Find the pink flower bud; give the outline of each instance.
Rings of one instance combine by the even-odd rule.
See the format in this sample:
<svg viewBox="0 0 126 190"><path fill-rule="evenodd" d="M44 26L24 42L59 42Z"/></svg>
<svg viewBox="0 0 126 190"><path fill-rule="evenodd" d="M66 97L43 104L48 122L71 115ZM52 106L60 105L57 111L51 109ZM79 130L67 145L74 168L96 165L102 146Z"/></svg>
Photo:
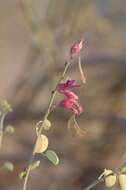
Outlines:
<svg viewBox="0 0 126 190"><path fill-rule="evenodd" d="M80 40L80 41L73 44L70 50L70 54L73 55L74 54L78 54L76 55L80 54L80 52L83 46L83 40Z"/></svg>

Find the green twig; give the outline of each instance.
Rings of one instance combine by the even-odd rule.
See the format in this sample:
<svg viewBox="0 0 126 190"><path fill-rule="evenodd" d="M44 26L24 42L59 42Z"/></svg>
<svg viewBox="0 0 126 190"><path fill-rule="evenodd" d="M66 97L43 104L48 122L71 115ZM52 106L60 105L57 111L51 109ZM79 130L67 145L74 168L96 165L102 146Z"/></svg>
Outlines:
<svg viewBox="0 0 126 190"><path fill-rule="evenodd" d="M26 175L24 179L23 190L26 190L27 185L30 172L30 164L27 169Z"/></svg>
<svg viewBox="0 0 126 190"><path fill-rule="evenodd" d="M37 143L37 141L41 134L44 124L44 123L48 117L50 113L52 105L53 105L54 99L56 95L57 91L56 90L58 84L63 80L66 73L70 65L71 65L72 59L70 59L70 62L65 63L65 66L63 72L58 81L54 90L52 91L49 101L47 108L47 110L43 119L43 122L38 132L38 134L33 150L31 158L28 166L26 171L26 175L24 179L23 188L23 190L26 190L28 180L31 168L31 164L34 159L35 152L35 148Z"/></svg>
<svg viewBox="0 0 126 190"><path fill-rule="evenodd" d="M91 183L90 185L83 189L84 190L89 190L93 188L98 184L104 181L104 179L102 178L97 180L96 180Z"/></svg>

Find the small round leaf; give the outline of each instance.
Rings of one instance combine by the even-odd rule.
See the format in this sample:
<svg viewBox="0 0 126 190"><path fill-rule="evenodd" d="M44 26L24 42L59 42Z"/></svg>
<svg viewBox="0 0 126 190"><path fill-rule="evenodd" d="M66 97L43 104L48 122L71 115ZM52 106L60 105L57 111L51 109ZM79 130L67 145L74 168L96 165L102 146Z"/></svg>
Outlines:
<svg viewBox="0 0 126 190"><path fill-rule="evenodd" d="M43 128L46 130L49 130L51 126L51 122L47 119L46 119L43 124Z"/></svg>
<svg viewBox="0 0 126 190"><path fill-rule="evenodd" d="M39 136L38 136L35 149L34 153L41 153L45 151L48 147L48 140L47 136L46 136L42 134Z"/></svg>
<svg viewBox="0 0 126 190"><path fill-rule="evenodd" d="M44 155L49 159L47 160L50 160L54 165L58 165L59 163L59 159L57 155L54 151L50 150L47 150Z"/></svg>

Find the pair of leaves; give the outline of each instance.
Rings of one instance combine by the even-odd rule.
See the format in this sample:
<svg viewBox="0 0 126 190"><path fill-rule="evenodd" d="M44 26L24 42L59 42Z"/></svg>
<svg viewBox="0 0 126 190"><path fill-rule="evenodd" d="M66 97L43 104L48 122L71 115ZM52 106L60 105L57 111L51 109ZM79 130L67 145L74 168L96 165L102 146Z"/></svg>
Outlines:
<svg viewBox="0 0 126 190"><path fill-rule="evenodd" d="M31 166L29 166L31 170L33 170L37 168L38 166L39 168L40 162L43 158L44 157L45 157L55 165L57 165L59 163L59 159L56 153L52 150L47 150L49 142L48 141L48 137L46 135L42 134L40 135L38 135L35 147L33 157L34 155L34 159L30 165ZM26 169L19 174L19 178L21 179L25 178L27 171L27 169Z"/></svg>
<svg viewBox="0 0 126 190"><path fill-rule="evenodd" d="M42 134L38 136L37 141L35 146L34 155L37 154L47 157L49 161L50 160L54 165L57 165L59 163L59 159L56 153L52 150L47 150L49 142L48 141L48 137L45 135Z"/></svg>
<svg viewBox="0 0 126 190"><path fill-rule="evenodd" d="M112 171L113 170L105 169L103 173L102 173L99 178L100 180L103 176L104 178L106 188L107 187L111 187L115 185L117 181L117 174ZM120 189L122 190L126 190L126 174L118 174L118 178L120 186Z"/></svg>
<svg viewBox="0 0 126 190"><path fill-rule="evenodd" d="M52 150L47 150L49 142L48 143L48 138L47 136L43 134L39 134L40 132L40 128L43 127L43 129L48 130L49 130L51 126L51 122L47 119L46 119L43 124L43 121L39 121L36 126L36 129L37 139L33 153L34 158L32 162L29 166L31 170L33 170L37 168L38 166L39 168L40 162L43 158L44 157L45 157L55 165L57 165L59 163L59 159L56 153ZM27 170L26 168L25 170L20 173L19 175L20 179L24 178L26 176Z"/></svg>

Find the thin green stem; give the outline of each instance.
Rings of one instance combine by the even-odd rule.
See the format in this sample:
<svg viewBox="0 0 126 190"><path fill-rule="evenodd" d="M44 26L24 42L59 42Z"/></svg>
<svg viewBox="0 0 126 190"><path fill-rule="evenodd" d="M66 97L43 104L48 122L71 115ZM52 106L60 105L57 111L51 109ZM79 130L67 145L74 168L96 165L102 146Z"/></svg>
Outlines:
<svg viewBox="0 0 126 190"><path fill-rule="evenodd" d="M30 172L30 164L27 169L26 175L24 179L23 188L23 190L26 190L27 185Z"/></svg>
<svg viewBox="0 0 126 190"><path fill-rule="evenodd" d="M43 123L39 131L38 135L40 135L42 131L42 129L44 125L45 120L47 119L50 112L50 110L52 106L53 102L57 92L56 89L58 84L63 80L66 73L68 69L71 64L71 62L67 62L66 64L65 62L65 66L63 72L58 81L54 90L52 91L49 102L46 113L45 114L43 121Z"/></svg>
<svg viewBox="0 0 126 190"><path fill-rule="evenodd" d="M4 113L1 117L0 122L0 149L1 149L3 138L3 133L4 123L5 115Z"/></svg>
<svg viewBox="0 0 126 190"><path fill-rule="evenodd" d="M44 123L48 117L50 113L51 108L53 104L55 96L56 96L57 91L56 89L58 84L63 80L66 73L68 69L71 64L72 59L71 58L70 62L65 63L65 66L63 72L58 81L56 84L56 86L54 90L52 91L49 101L47 108L47 110L43 119L43 122L38 132L38 134L33 150L31 158L28 166L26 171L26 175L24 179L23 190L26 190L27 185L30 172L31 168L31 164L34 159L35 152L35 148L37 143L37 141L40 136L41 135L44 124Z"/></svg>
<svg viewBox="0 0 126 190"><path fill-rule="evenodd" d="M98 179L92 182L90 185L83 189L84 190L90 190L100 183L104 181L104 179L102 178L100 179Z"/></svg>

